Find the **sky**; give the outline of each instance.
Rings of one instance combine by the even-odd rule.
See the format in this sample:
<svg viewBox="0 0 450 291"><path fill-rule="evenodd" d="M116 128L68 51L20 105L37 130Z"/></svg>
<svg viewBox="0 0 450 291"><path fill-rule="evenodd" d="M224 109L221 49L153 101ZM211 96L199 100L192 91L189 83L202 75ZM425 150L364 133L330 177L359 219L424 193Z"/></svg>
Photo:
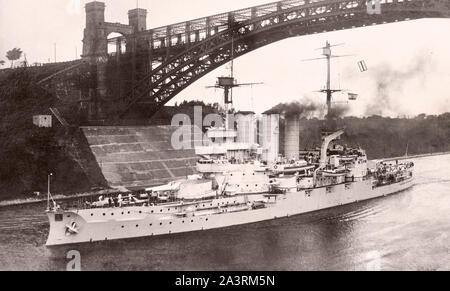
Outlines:
<svg viewBox="0 0 450 291"><path fill-rule="evenodd" d="M349 104L349 115L361 116L376 114L387 116L413 116L419 114L439 114L450 111L450 73L448 69L450 62L450 40L446 32L450 31L450 19L424 19L293 38L281 41L250 53L235 60L235 75L240 83L263 82L263 85L235 89L234 93L236 110L252 110L260 114L281 102L312 102L325 104L325 96L314 92L324 87L326 65L324 61L305 62L304 59L321 57L319 48L327 42L345 45L334 48L334 53L355 56L333 60L332 68L332 84L334 88L343 89L359 94L358 100ZM56 43L56 61L74 60L81 54L85 17L84 10L85 0L0 0L0 60L6 60L5 53L12 48L21 47L30 63L54 61L54 43ZM139 7L149 10L147 27L151 28L271 2L267 0L188 0L139 0ZM228 68L224 66L209 74L189 87L172 100L170 104L187 100L202 100L208 103L222 102L222 92L204 87L215 84L216 77L228 74ZM128 23L127 11L136 7L136 0L106 0L106 21ZM356 65L359 60L365 60L369 70L362 74ZM335 96L335 101L346 105L347 98L343 94Z"/></svg>

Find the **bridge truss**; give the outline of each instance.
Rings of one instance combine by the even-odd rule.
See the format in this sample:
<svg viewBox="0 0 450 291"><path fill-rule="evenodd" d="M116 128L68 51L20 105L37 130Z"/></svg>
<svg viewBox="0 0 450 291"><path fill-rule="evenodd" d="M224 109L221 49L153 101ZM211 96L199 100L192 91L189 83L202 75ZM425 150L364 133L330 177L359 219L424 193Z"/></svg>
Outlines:
<svg viewBox="0 0 450 291"><path fill-rule="evenodd" d="M189 21L141 32L134 36L137 43L144 43L149 56L150 70L145 76L134 84L132 90L120 98L121 105L119 112L115 112L115 116L123 116L134 106L141 103L153 103L150 115L155 113L183 90L208 73L230 61L232 57L237 58L259 48L287 38L299 36L354 28L424 18L441 18L450 17L450 0L381 0L381 14L368 14L366 0L286 0Z"/></svg>

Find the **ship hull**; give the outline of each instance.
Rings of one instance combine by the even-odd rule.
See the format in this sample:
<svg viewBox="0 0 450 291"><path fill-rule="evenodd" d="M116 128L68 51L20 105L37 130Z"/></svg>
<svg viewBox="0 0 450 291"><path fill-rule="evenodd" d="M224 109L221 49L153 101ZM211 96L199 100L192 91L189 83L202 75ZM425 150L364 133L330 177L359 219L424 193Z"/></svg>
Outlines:
<svg viewBox="0 0 450 291"><path fill-rule="evenodd" d="M372 180L361 181L308 190L290 192L280 195L267 195L261 194L236 196L199 202L189 205L167 205L147 207L136 207L97 209L48 213L50 224L50 231L47 243L48 247L136 238L209 230L264 221L303 214L394 194L413 187L413 178L401 182L380 187L373 187ZM264 199L264 208L247 207L246 205L254 204ZM195 212L180 216L180 212L195 207Z"/></svg>

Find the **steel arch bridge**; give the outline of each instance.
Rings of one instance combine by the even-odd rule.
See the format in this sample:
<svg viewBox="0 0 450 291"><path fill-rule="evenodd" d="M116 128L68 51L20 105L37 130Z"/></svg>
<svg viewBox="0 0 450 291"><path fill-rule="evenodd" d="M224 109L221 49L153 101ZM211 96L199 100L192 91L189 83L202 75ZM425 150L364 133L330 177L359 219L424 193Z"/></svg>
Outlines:
<svg viewBox="0 0 450 291"><path fill-rule="evenodd" d="M152 103L150 116L158 111L173 98L183 90L208 73L230 61L232 57L237 58L257 49L286 38L388 23L425 18L450 18L450 0L381 0L381 14L369 14L367 0L286 0L217 15L136 33L134 37L137 43L146 43L151 70L141 79L137 81L130 92L118 100L121 104L119 111L114 113L115 116L123 116L132 108L142 103Z"/></svg>

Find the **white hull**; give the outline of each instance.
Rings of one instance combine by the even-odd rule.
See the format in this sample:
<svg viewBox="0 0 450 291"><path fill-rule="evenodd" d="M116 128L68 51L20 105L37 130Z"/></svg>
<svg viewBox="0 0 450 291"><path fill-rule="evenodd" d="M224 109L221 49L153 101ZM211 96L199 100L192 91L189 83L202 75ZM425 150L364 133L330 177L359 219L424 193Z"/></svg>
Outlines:
<svg viewBox="0 0 450 291"><path fill-rule="evenodd" d="M315 189L309 191L291 192L270 198L264 209L248 209L245 203L267 199L263 194L243 195L199 202L192 205L182 205L93 209L88 209L70 212L54 212L48 213L50 221L50 231L47 246L53 246L144 237L214 229L252 223L297 215L398 193L413 186L413 178L401 182L377 188L372 188L372 180L362 181ZM195 214L184 217L180 217L176 214L185 211L188 207L196 209ZM69 233L66 226L71 226L75 222L76 232ZM56 221L56 214L63 221ZM218 214L219 210L226 212Z"/></svg>

